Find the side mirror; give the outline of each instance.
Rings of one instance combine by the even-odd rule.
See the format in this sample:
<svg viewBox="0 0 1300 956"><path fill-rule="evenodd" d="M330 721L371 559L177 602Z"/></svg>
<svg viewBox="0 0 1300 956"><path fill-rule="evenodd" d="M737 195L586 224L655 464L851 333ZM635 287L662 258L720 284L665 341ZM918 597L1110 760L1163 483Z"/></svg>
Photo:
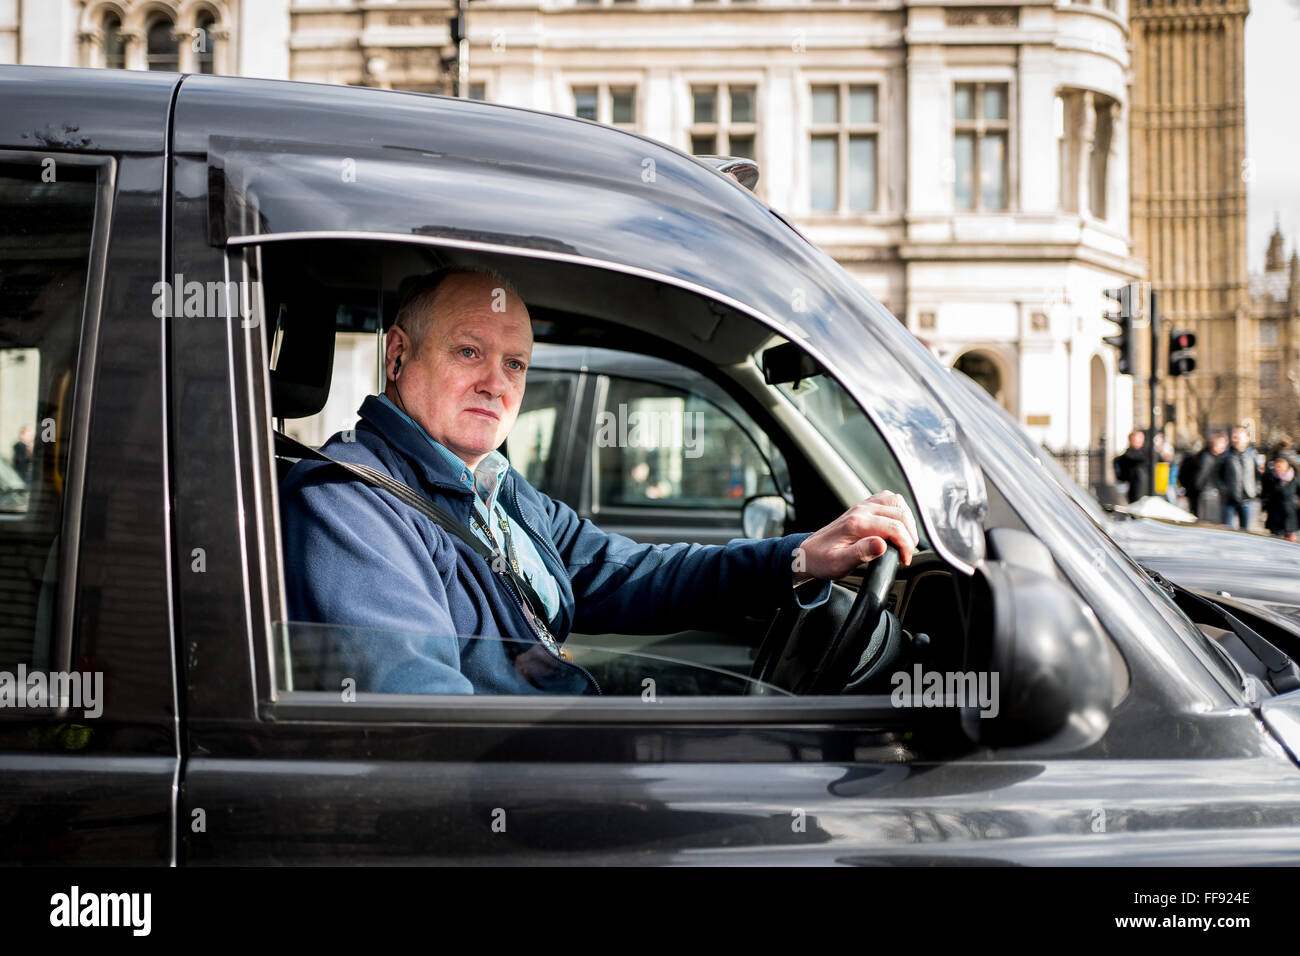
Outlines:
<svg viewBox="0 0 1300 956"><path fill-rule="evenodd" d="M742 532L745 538L756 539L779 537L784 534L790 514L790 506L787 500L779 495L759 495L745 500L742 511Z"/></svg>
<svg viewBox="0 0 1300 956"><path fill-rule="evenodd" d="M1079 749L1099 740L1109 725L1113 704L1113 664L1109 643L1091 609L1063 581L1036 568L1005 561L988 561L981 569L992 605L992 638L987 657L976 668L997 676L997 705L995 714L967 708L962 712L962 728L972 741L990 747L1014 747L1036 745L1058 751Z"/></svg>

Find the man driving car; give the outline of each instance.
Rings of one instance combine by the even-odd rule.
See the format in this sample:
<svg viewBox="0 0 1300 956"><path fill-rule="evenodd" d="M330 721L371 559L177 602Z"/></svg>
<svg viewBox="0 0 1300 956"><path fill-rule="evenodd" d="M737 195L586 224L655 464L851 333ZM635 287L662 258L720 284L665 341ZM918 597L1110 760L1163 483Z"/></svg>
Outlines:
<svg viewBox="0 0 1300 956"><path fill-rule="evenodd" d="M816 606L827 599L829 583L896 546L907 565L918 542L914 518L900 494L876 493L817 532L713 546L694 544L639 544L624 536L607 533L529 485L499 452L519 413L533 341L528 308L506 280L493 273L469 269L444 269L424 277L405 295L385 344L386 391L364 399L355 431L336 434L320 450L335 459L367 465L408 485L446 511L445 521L415 508L387 490L355 481L328 462L301 460L285 479L281 492L289 611L293 621L337 625L330 654L319 652L315 667L324 687L352 678L356 690L422 693L598 693L592 676L568 659L561 646L568 632L651 634L722 625L754 610L772 611L784 605Z"/></svg>

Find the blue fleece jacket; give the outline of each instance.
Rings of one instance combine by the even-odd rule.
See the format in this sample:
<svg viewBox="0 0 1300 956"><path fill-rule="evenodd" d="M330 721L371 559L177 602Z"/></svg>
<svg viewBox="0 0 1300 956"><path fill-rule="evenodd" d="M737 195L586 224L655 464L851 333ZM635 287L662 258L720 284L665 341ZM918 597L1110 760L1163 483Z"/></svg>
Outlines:
<svg viewBox="0 0 1300 956"><path fill-rule="evenodd" d="M550 653L538 640L510 586L465 544L384 490L367 485L329 464L305 459L294 466L281 484L281 503L291 654L310 669L321 688L338 689L345 678L353 678L356 690L397 693L596 693L595 682L585 670ZM513 521L525 528L560 589L560 607L548 624L558 640L574 632L648 634L724 626L747 612L793 603L792 554L807 534L762 540L735 540L724 546L645 544L602 531L567 506L533 489L513 467L506 475L498 498ZM363 402L356 431L336 434L321 449L332 457L378 468L430 497L468 527L474 495L430 445L421 429L373 395Z"/></svg>

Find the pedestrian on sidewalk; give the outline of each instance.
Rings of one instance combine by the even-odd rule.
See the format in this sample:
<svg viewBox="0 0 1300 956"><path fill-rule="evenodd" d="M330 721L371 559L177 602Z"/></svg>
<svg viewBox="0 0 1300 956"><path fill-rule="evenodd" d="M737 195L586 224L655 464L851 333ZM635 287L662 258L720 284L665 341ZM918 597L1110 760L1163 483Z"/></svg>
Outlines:
<svg viewBox="0 0 1300 956"><path fill-rule="evenodd" d="M1203 498L1215 489L1216 481L1215 477L1220 457L1228 448L1228 437L1223 431L1211 434L1209 441L1199 450L1185 457L1179 471L1180 482L1188 498L1188 509L1199 518L1207 517L1203 512Z"/></svg>
<svg viewBox="0 0 1300 956"><path fill-rule="evenodd" d="M1266 528L1271 534L1296 542L1300 523L1297 476L1294 467L1286 457L1278 455L1273 460L1264 480L1263 495Z"/></svg>
<svg viewBox="0 0 1300 956"><path fill-rule="evenodd" d="M1218 483L1221 507L1221 522L1231 528L1250 529L1255 506L1259 496L1260 475L1258 470L1257 455L1245 428L1237 427L1232 429L1230 447L1221 458L1218 473Z"/></svg>
<svg viewBox="0 0 1300 956"><path fill-rule="evenodd" d="M1148 469L1144 447L1145 435L1141 430L1132 430L1128 437L1128 446L1124 452L1113 460L1113 469L1118 482L1128 482L1127 496L1129 503L1134 503L1147 493L1148 479Z"/></svg>

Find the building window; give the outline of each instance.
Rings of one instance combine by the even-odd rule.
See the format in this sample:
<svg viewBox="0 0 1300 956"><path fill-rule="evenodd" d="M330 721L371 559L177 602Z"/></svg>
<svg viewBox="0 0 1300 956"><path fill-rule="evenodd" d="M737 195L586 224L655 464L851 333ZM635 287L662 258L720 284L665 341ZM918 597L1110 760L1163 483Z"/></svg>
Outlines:
<svg viewBox="0 0 1300 956"><path fill-rule="evenodd" d="M690 129L690 152L695 155L720 155L756 159L756 86L724 85L692 86L692 121Z"/></svg>
<svg viewBox="0 0 1300 956"><path fill-rule="evenodd" d="M1107 219L1107 186L1109 162L1114 126L1115 100L1094 94L1092 98L1094 115L1090 159L1090 172L1089 209L1094 218Z"/></svg>
<svg viewBox="0 0 1300 956"><path fill-rule="evenodd" d="M471 82L469 90L469 99L482 101L486 101L486 84L483 82Z"/></svg>
<svg viewBox="0 0 1300 956"><path fill-rule="evenodd" d="M1279 363L1275 361L1264 361L1259 363L1259 386L1262 397L1268 397L1277 392L1279 381Z"/></svg>
<svg viewBox="0 0 1300 956"><path fill-rule="evenodd" d="M636 121L635 89L627 87L611 88L609 92L610 110L610 124L626 128L634 128Z"/></svg>
<svg viewBox="0 0 1300 956"><path fill-rule="evenodd" d="M173 22L165 18L158 18L151 22L146 32L146 64L148 70L157 71L175 72L179 70L179 53L177 43L173 35L174 27Z"/></svg>
<svg viewBox="0 0 1300 956"><path fill-rule="evenodd" d="M1276 347L1279 342L1279 323L1275 320L1261 320L1258 327L1258 345L1262 347Z"/></svg>
<svg viewBox="0 0 1300 956"><path fill-rule="evenodd" d="M954 166L955 178L954 197L956 209L964 211L991 211L1007 209L1009 128L1008 105L1008 85L1004 83L963 83L956 85L954 93Z"/></svg>
<svg viewBox="0 0 1300 956"><path fill-rule="evenodd" d="M986 353L979 351L965 352L958 358L953 367L967 375L988 392L1003 407L1007 407L1007 399L1000 370L997 363Z"/></svg>
<svg viewBox="0 0 1300 956"><path fill-rule="evenodd" d="M1119 105L1116 100L1087 90L1061 89L1056 96L1056 130L1059 155L1060 208L1068 212L1085 212L1098 219L1106 219L1109 213L1107 198L1111 155Z"/></svg>
<svg viewBox="0 0 1300 956"><path fill-rule="evenodd" d="M193 37L193 47L196 57L197 72L201 74L213 74L215 70L215 49L216 39L213 33L215 18L211 13L201 12L196 19Z"/></svg>
<svg viewBox="0 0 1300 956"><path fill-rule="evenodd" d="M872 211L877 209L879 120L878 109L878 90L877 86L842 83L834 85L815 85L811 89L812 117L810 129L811 165L811 187L810 206L813 211L838 212Z"/></svg>
<svg viewBox="0 0 1300 956"><path fill-rule="evenodd" d="M1055 131L1058 143L1059 189L1059 206L1064 211L1077 211L1077 167L1073 160L1074 146L1077 131L1072 122L1067 122L1067 118L1071 120L1075 105L1074 98L1068 92L1062 91L1054 98L1054 115Z"/></svg>
<svg viewBox="0 0 1300 956"><path fill-rule="evenodd" d="M572 88L575 116L630 130L636 130L636 86L601 85L577 86Z"/></svg>
<svg viewBox="0 0 1300 956"><path fill-rule="evenodd" d="M104 66L110 69L126 69L125 41L121 31L121 21L116 14L109 13L105 15L102 22Z"/></svg>
<svg viewBox="0 0 1300 956"><path fill-rule="evenodd" d="M598 120L598 87L574 87L573 92L575 107L575 116L591 120Z"/></svg>

